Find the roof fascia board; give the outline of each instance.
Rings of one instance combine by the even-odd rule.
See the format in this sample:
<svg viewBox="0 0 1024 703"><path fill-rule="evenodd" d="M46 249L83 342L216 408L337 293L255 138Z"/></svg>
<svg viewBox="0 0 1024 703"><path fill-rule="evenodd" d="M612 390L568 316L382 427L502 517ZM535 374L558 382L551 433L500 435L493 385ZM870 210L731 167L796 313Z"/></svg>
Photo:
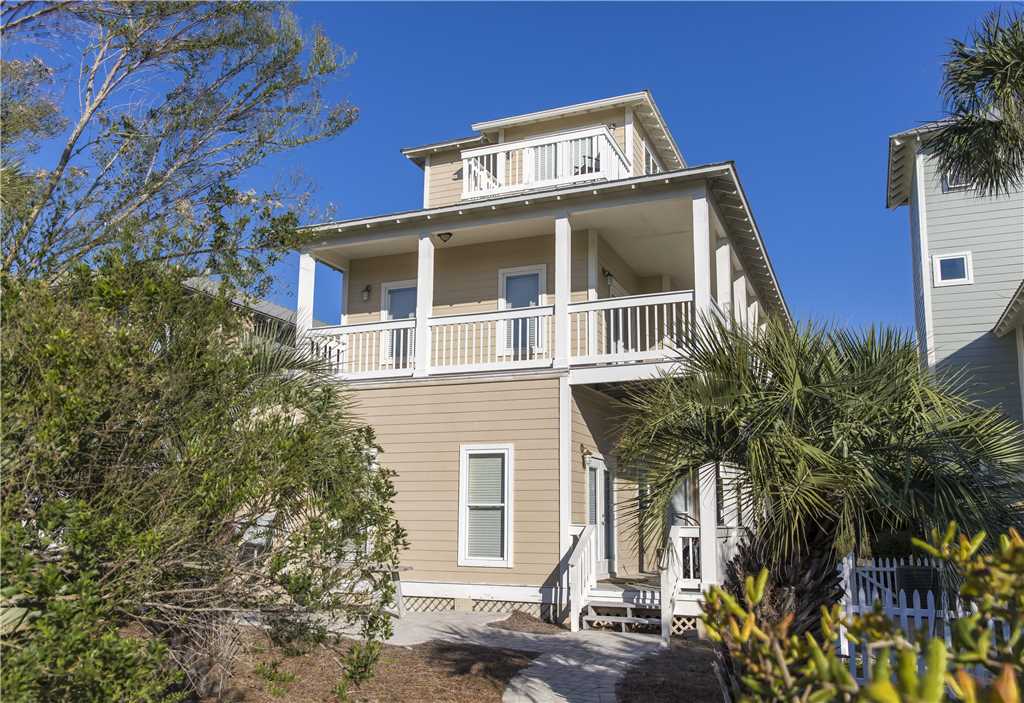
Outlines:
<svg viewBox="0 0 1024 703"><path fill-rule="evenodd" d="M633 93L560 107L475 123L471 125L471 129L482 132L508 127L527 122L552 119L572 114L614 108L637 102L650 101L650 96L645 90Z"/></svg>
<svg viewBox="0 0 1024 703"><path fill-rule="evenodd" d="M453 214L462 214L466 212L493 210L500 206L560 199L566 197L589 192L614 191L618 189L631 189L651 183L686 180L728 171L730 164L713 164L670 172L568 188L558 188L452 205L394 213L384 215L308 225L299 228L300 232L312 233L386 224L399 224L416 220L429 220Z"/></svg>

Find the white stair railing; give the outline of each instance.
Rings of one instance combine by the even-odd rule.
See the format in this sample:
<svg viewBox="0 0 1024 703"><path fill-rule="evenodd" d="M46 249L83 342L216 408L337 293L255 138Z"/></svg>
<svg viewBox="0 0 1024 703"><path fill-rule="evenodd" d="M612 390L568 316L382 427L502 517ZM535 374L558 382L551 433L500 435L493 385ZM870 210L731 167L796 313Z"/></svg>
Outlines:
<svg viewBox="0 0 1024 703"><path fill-rule="evenodd" d="M570 628L572 632L577 632L580 627L580 616L588 601L590 592L597 584L597 558L598 552L597 531L594 525L586 525L580 533L576 542L570 554L568 565L568 578L570 613Z"/></svg>
<svg viewBox="0 0 1024 703"><path fill-rule="evenodd" d="M661 554L659 562L659 570L661 594L660 606L661 610L661 635L663 643L667 646L671 636L677 599L683 574L682 567L683 561L678 546L681 539L680 526L671 526L669 534L669 538Z"/></svg>

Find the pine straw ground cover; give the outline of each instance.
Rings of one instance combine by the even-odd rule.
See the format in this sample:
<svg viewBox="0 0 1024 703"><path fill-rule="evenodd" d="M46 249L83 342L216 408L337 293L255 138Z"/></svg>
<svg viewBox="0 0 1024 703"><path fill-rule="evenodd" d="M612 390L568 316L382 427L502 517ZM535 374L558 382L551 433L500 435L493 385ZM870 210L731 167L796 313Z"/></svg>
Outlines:
<svg viewBox="0 0 1024 703"><path fill-rule="evenodd" d="M360 703L428 702L433 703L495 703L500 702L507 683L536 657L535 653L450 642L435 641L408 647L385 645L372 678L362 685L349 687L348 700ZM335 691L340 671L336 653L320 645L305 654L290 656L270 645L266 636L256 634L245 641L241 655L236 663L231 689L221 700L251 703L338 703Z"/></svg>
<svg viewBox="0 0 1024 703"><path fill-rule="evenodd" d="M721 690L714 670L715 652L711 641L688 638L673 638L671 646L639 661L630 668L616 686L617 703L677 703L683 701L687 703L722 703Z"/></svg>

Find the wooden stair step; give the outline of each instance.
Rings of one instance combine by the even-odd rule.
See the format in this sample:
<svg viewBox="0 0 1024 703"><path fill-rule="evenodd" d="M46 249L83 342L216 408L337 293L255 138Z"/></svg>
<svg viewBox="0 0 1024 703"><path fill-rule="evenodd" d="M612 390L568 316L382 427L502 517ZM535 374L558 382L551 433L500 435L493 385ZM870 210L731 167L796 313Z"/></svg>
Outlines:
<svg viewBox="0 0 1024 703"><path fill-rule="evenodd" d="M617 616L595 615L585 615L582 619L587 622L608 622L613 623L636 624L660 625L660 618L652 618L633 616Z"/></svg>

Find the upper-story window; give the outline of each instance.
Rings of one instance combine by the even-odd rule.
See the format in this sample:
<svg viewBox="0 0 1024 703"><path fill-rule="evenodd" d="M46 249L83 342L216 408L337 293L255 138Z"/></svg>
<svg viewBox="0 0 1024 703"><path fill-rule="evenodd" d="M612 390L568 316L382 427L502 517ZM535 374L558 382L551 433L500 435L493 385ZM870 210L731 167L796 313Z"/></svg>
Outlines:
<svg viewBox="0 0 1024 703"><path fill-rule="evenodd" d="M644 140L643 144L644 158L644 175L654 175L662 172L662 167L657 157L651 149L648 143Z"/></svg>
<svg viewBox="0 0 1024 703"><path fill-rule="evenodd" d="M973 272L971 252L956 252L958 253L940 254L934 255L932 259L933 265L933 281L935 286L965 285L973 283Z"/></svg>
<svg viewBox="0 0 1024 703"><path fill-rule="evenodd" d="M975 184L969 179L961 177L956 177L951 174L947 174L943 176L943 192L952 192L971 189Z"/></svg>

